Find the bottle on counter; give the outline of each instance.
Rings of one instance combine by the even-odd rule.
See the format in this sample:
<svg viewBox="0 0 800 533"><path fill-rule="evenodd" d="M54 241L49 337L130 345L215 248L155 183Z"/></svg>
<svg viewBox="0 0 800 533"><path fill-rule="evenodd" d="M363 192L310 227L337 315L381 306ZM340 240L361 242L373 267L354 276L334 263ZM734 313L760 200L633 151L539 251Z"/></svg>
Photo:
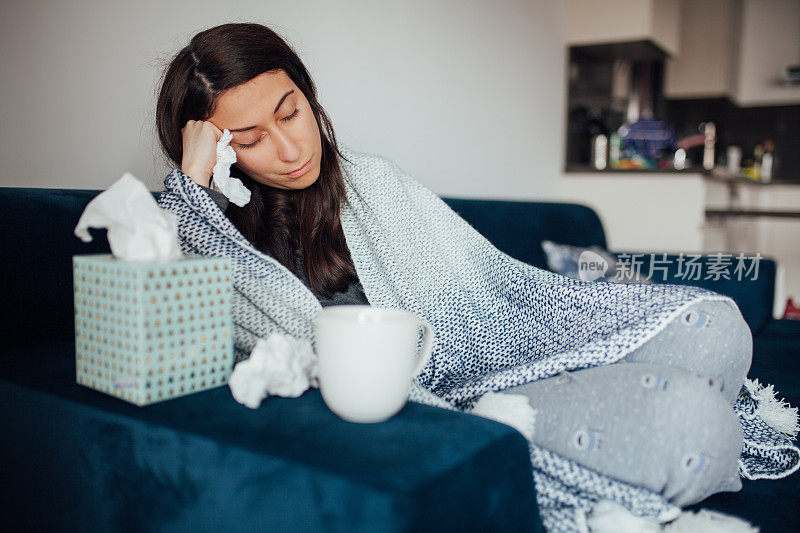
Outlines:
<svg viewBox="0 0 800 533"><path fill-rule="evenodd" d="M733 145L728 147L726 152L727 160L727 170L730 174L735 175L739 175L741 171L742 149L738 146Z"/></svg>
<svg viewBox="0 0 800 533"><path fill-rule="evenodd" d="M714 158L715 154L716 132L715 124L711 121L707 122L701 123L701 130L704 136L703 163L703 168L707 170L713 170L715 162Z"/></svg>
<svg viewBox="0 0 800 533"><path fill-rule="evenodd" d="M679 148L674 152L673 159L673 168L676 170L684 170L686 167L686 152L684 148Z"/></svg>
<svg viewBox="0 0 800 533"><path fill-rule="evenodd" d="M767 183L771 182L774 168L774 157L773 155L775 147L773 140L765 140L763 144L764 152L761 159L761 181Z"/></svg>
<svg viewBox="0 0 800 533"><path fill-rule="evenodd" d="M765 152L762 157L761 166L761 171L760 178L762 182L767 183L771 182L772 175L773 161L773 157L771 152Z"/></svg>
<svg viewBox="0 0 800 533"><path fill-rule="evenodd" d="M611 133L609 141L609 163L611 168L618 168L619 164L621 144L621 139L619 133L615 131Z"/></svg>
<svg viewBox="0 0 800 533"><path fill-rule="evenodd" d="M762 159L765 152L762 144L757 144L754 149L753 177L753 178L757 180L761 180L762 166Z"/></svg>
<svg viewBox="0 0 800 533"><path fill-rule="evenodd" d="M606 135L602 134L599 134L594 137L592 144L592 164L595 169L599 170L603 170L607 167L608 149L608 139Z"/></svg>

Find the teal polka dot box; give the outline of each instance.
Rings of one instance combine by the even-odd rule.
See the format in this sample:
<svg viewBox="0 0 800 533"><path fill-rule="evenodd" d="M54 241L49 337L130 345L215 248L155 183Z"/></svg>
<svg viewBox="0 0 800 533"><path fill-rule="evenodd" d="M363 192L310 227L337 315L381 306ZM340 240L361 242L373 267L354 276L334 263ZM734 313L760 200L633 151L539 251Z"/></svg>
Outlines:
<svg viewBox="0 0 800 533"><path fill-rule="evenodd" d="M122 261L109 254L73 255L76 362L77 383L141 406L225 385L232 371L233 359L231 306L232 290L231 262L228 258L188 258L173 261L134 262Z"/></svg>

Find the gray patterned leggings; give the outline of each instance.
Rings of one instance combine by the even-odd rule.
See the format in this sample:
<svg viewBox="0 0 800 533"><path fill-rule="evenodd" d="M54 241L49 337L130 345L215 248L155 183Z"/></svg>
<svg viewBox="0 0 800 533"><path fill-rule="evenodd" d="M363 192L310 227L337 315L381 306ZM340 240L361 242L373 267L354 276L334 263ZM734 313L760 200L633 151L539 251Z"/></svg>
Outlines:
<svg viewBox="0 0 800 533"><path fill-rule="evenodd" d="M715 493L742 489L737 467L744 435L732 407L750 367L752 355L752 335L737 307L721 301L707 301L694 304L679 315L661 332L617 363L573 371L508 389L503 392L525 394L537 413L533 442L605 475L657 492L676 505L685 506L698 502Z"/></svg>

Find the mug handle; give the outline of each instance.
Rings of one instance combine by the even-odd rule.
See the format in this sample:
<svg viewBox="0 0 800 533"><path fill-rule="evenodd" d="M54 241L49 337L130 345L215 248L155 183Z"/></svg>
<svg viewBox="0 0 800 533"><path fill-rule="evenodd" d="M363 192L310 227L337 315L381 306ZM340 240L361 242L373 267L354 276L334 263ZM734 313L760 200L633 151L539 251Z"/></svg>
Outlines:
<svg viewBox="0 0 800 533"><path fill-rule="evenodd" d="M431 357L433 344L436 338L434 329L427 320L417 315L418 327L423 327L423 344L418 358L419 358L412 375L412 379L420 373Z"/></svg>

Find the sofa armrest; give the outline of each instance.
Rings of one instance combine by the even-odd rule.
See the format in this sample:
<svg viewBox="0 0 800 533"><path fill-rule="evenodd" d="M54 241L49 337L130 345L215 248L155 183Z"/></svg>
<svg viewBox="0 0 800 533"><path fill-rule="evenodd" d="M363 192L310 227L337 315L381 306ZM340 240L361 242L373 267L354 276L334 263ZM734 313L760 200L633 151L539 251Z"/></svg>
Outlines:
<svg viewBox="0 0 800 533"><path fill-rule="evenodd" d="M754 335L760 332L772 318L775 291L776 263L773 259L757 255L721 253L706 254L649 252L613 251L618 263L618 277L623 273L635 272L655 283L689 285L704 288L731 297L736 303Z"/></svg>
<svg viewBox="0 0 800 533"><path fill-rule="evenodd" d="M74 341L30 348L10 350L0 360L0 402L14 408L0 409L0 460L4 466L4 504L9 511L3 516L8 531L112 530L241 531L356 531L477 530L542 531L527 441L515 428L479 416L410 402L396 415L382 423L358 424L341 420L326 407L318 389L309 389L297 398L269 396L257 410L238 405L226 386L139 407L75 383Z"/></svg>

